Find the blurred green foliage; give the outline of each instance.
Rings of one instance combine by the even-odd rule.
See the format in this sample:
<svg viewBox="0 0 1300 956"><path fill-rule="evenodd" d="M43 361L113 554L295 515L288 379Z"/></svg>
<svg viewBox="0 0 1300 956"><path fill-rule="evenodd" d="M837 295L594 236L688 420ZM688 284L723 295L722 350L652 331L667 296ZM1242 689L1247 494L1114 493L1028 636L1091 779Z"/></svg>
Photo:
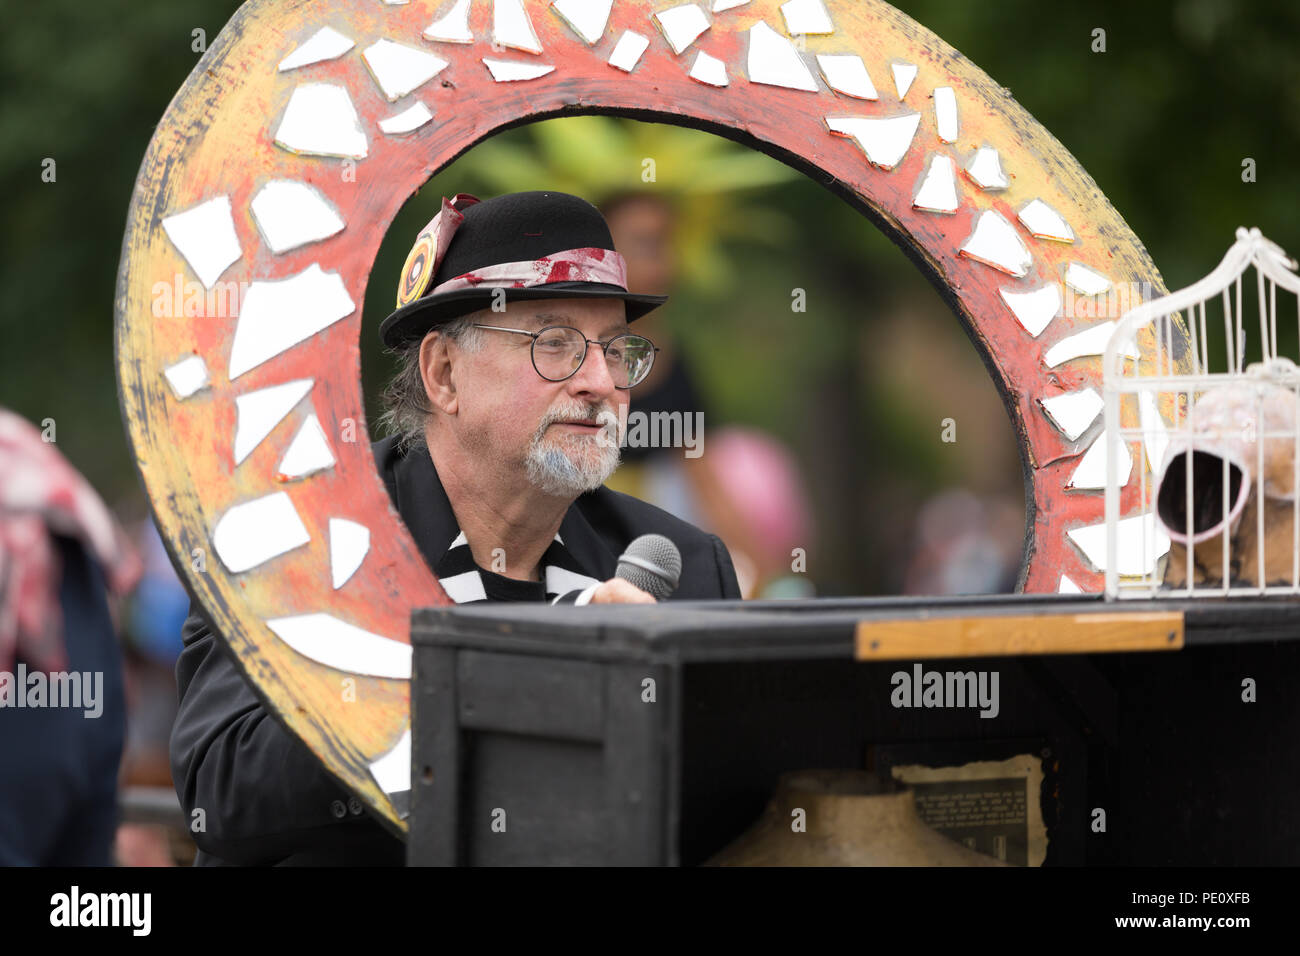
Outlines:
<svg viewBox="0 0 1300 956"><path fill-rule="evenodd" d="M444 194L555 187L594 199L627 189L652 188L677 202L686 272L668 317L699 371L715 421L756 423L785 438L805 461L825 462L824 474L808 475L824 520L843 524L835 550L847 557L853 542L908 535L901 517L881 534L882 511L861 504L879 489L892 486L902 503L963 480L959 463L934 438L937 428L904 393L867 372L891 343L871 334L873 319L912 303L937 301L921 274L878 230L826 190L768 158L707 134L656 125L583 118L521 126L481 144L436 177L401 210L377 259L365 306L363 374L371 420L388 361L379 351L375 329L392 306L393 288L409 243ZM1300 3L1241 0L1170 0L1083 2L903 0L896 4L989 73L1072 152L1143 241L1170 289L1194 281L1217 263L1238 225L1255 225L1293 254L1300 251L1300 181L1293 164L1300 149ZM192 30L213 38L238 5L214 0L45 0L20 7L10 0L0 46L0 173L6 205L0 280L0 402L35 420L55 418L60 448L115 503L139 492L121 425L111 350L114 285L128 200L152 129L197 59ZM891 558L883 544L874 569L857 564L849 577L884 581ZM898 373L919 392L941 387L919 366ZM808 311L791 313L791 289L806 289ZM57 183L41 183L41 161L57 159ZM656 159L656 183L641 182L644 157ZM1257 182L1242 182L1242 160L1256 160ZM958 322L937 326L935 335L963 338ZM1106 52L1092 52L1095 29L1106 30ZM971 375L981 371L971 349ZM1019 481L1012 461L1006 481Z"/></svg>
<svg viewBox="0 0 1300 956"><path fill-rule="evenodd" d="M112 503L142 492L120 419L113 356L113 313L117 268L129 201L148 142L167 105L200 57L193 49L196 28L212 41L240 4L210 0L44 0L37 4L5 0L0 47L0 184L5 224L0 239L0 403L36 422L54 418L58 447ZM56 181L42 182L42 162L54 158Z"/></svg>

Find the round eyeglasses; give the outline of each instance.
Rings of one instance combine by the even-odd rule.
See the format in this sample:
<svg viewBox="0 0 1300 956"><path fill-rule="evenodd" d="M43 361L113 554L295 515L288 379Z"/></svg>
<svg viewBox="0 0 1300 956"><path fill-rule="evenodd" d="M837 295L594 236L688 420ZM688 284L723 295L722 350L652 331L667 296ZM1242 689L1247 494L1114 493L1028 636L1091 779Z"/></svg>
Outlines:
<svg viewBox="0 0 1300 956"><path fill-rule="evenodd" d="M555 326L545 328L537 332L476 324L475 328L525 335L532 337L531 356L535 371L547 381L563 381L575 375L585 360L589 344L596 344L603 349L610 375L616 388L624 390L632 388L645 379L652 366L657 348L645 337L631 333L623 333L604 342L587 339L581 331L573 327Z"/></svg>

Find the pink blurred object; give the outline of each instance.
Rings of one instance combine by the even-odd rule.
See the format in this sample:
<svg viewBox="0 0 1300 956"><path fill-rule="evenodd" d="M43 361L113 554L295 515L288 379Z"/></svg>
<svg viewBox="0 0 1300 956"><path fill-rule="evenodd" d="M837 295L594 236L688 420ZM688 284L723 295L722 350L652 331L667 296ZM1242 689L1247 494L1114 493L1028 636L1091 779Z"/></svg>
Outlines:
<svg viewBox="0 0 1300 956"><path fill-rule="evenodd" d="M115 838L114 853L118 865L124 867L173 867L177 865L172 856L165 827L136 824L123 824L118 827Z"/></svg>
<svg viewBox="0 0 1300 956"><path fill-rule="evenodd" d="M792 548L810 546L811 526L801 479L793 458L782 444L758 430L730 427L710 433L707 443L707 460L715 477L743 520L750 526L763 553L759 556L764 564L784 565L789 563Z"/></svg>
<svg viewBox="0 0 1300 956"><path fill-rule="evenodd" d="M44 441L39 430L19 416L0 407L0 671L11 671L18 654L31 666L46 671L62 670L67 664L59 596L61 574L51 533L79 539L100 565L110 591L121 596L129 592L142 575L142 563L123 531L98 495L50 442Z"/></svg>
<svg viewBox="0 0 1300 956"><path fill-rule="evenodd" d="M1234 535L1253 488L1258 484L1263 497L1293 501L1296 493L1295 466L1297 439L1297 395L1292 389L1265 380L1262 365L1252 365L1249 370L1258 380L1235 382L1209 390L1197 400L1190 413L1186 433L1172 440L1167 449L1155 492L1158 518L1172 542L1185 543L1199 544L1223 534Z"/></svg>

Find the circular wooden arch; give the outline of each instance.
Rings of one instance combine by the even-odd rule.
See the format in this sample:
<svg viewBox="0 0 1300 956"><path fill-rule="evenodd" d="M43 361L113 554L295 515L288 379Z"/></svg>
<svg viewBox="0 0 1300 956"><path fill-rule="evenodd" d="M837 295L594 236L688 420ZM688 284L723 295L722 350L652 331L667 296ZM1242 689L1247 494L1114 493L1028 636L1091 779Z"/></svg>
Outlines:
<svg viewBox="0 0 1300 956"><path fill-rule="evenodd" d="M370 454L360 384L361 303L376 251L400 206L437 170L500 128L560 114L604 112L706 129L751 145L826 181L889 234L929 275L963 321L1004 397L1022 451L1028 518L1022 591L1101 590L1102 491L1082 477L1099 464L1101 365L1106 328L1126 290L1166 291L1144 248L1071 155L997 84L938 37L878 0L699 0L427 0L393 5L372 0L249 0L225 28L169 106L150 144L133 195L118 281L116 332L120 396L127 427L164 542L261 696L338 777L399 831L403 747L409 747L409 614L412 607L448 603L386 495ZM1155 341L1139 341L1142 362L1184 363L1184 341L1160 355ZM1134 511L1145 462L1135 462L1123 506ZM350 649L363 650L366 665L342 665Z"/></svg>

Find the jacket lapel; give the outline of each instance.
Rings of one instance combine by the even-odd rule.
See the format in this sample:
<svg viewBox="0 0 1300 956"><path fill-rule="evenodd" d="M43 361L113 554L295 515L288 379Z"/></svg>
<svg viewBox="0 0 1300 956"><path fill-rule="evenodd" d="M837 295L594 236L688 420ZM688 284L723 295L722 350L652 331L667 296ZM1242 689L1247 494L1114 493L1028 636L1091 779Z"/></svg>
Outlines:
<svg viewBox="0 0 1300 956"><path fill-rule="evenodd" d="M436 575L438 565L459 531L455 516L428 452L424 447L410 449L403 457L393 454L391 445L376 456L383 457L384 465L381 470L398 512L411 533L429 569ZM384 439L382 444L390 443L393 439Z"/></svg>
<svg viewBox="0 0 1300 956"><path fill-rule="evenodd" d="M572 557L583 569L585 573L599 581L604 581L613 577L617 564L617 556L612 553L575 502L569 509L561 524L559 533L564 546Z"/></svg>

